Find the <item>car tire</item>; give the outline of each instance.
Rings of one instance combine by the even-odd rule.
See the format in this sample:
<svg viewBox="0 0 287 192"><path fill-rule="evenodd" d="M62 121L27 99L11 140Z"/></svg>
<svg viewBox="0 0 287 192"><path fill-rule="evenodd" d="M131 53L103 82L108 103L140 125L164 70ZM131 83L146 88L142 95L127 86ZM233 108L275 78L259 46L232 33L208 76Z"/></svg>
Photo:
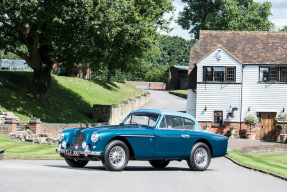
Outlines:
<svg viewBox="0 0 287 192"><path fill-rule="evenodd" d="M77 168L82 167L83 167L87 165L89 161L82 160L68 159L65 158L66 163L71 167L79 167Z"/></svg>
<svg viewBox="0 0 287 192"><path fill-rule="evenodd" d="M170 162L170 160L150 160L149 163L155 168L165 168Z"/></svg>
<svg viewBox="0 0 287 192"><path fill-rule="evenodd" d="M187 161L188 165L192 171L203 171L207 169L210 163L211 159L211 153L209 148L205 143L199 142L193 146L193 147L191 151L190 157Z"/></svg>
<svg viewBox="0 0 287 192"><path fill-rule="evenodd" d="M113 171L120 171L124 169L128 163L130 155L129 152L129 150L126 144L123 142L119 140L114 140L107 144L102 162L104 167L108 170Z"/></svg>

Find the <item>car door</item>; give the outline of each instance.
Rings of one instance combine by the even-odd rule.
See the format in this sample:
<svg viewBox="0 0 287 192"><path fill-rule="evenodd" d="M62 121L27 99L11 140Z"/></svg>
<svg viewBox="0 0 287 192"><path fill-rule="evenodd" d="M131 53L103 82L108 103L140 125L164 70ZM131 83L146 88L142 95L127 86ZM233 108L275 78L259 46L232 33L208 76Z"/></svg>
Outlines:
<svg viewBox="0 0 287 192"><path fill-rule="evenodd" d="M186 129L184 129L184 123L183 118L179 116L163 115L161 121L160 125L155 130L155 153L154 158L177 158L181 159L182 158L186 158L189 156L191 147L191 142L190 131Z"/></svg>

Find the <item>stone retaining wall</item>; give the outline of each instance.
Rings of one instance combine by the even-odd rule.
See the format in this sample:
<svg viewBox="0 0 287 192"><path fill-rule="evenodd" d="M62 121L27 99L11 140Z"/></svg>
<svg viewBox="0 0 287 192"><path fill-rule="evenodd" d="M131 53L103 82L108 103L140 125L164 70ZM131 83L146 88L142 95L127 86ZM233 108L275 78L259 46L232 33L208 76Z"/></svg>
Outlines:
<svg viewBox="0 0 287 192"><path fill-rule="evenodd" d="M121 104L103 105L97 104L93 105L93 120L97 121L98 122L107 122L112 125L115 125L120 123L131 111L139 109L139 108L145 104L149 103L151 101L151 97L149 92L146 92L140 96L136 96L135 98L129 98L128 101L122 101Z"/></svg>
<svg viewBox="0 0 287 192"><path fill-rule="evenodd" d="M147 87L151 89L156 89L165 90L166 88L166 84L163 82L148 82L132 81L126 81L124 82L135 86Z"/></svg>
<svg viewBox="0 0 287 192"><path fill-rule="evenodd" d="M272 145L267 145L253 146L245 147L240 150L241 153L248 154L258 154L275 153L287 153L287 144L274 144Z"/></svg>

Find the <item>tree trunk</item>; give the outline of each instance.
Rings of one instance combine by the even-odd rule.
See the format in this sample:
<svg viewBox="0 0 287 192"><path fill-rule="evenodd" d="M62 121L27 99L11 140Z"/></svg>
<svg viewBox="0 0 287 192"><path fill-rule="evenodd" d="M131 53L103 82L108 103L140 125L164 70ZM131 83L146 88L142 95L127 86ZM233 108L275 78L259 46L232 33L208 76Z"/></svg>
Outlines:
<svg viewBox="0 0 287 192"><path fill-rule="evenodd" d="M51 83L51 78L52 62L47 63L49 64L41 64L38 69L34 70L32 82L32 88L34 93L37 97L39 100L44 101L51 103L49 99L49 90Z"/></svg>
<svg viewBox="0 0 287 192"><path fill-rule="evenodd" d="M111 71L109 69L108 72L107 81L111 81L112 75Z"/></svg>

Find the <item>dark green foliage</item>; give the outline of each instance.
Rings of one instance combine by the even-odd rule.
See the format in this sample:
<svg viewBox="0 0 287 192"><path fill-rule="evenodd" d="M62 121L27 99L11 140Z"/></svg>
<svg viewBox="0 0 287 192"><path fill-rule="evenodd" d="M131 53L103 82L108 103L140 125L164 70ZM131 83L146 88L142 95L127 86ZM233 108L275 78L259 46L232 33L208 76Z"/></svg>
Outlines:
<svg viewBox="0 0 287 192"><path fill-rule="evenodd" d="M189 33L194 35L195 39L199 39L199 30L223 30L246 31L268 31L274 29L274 24L267 18L272 15L271 10L271 3L267 1L263 3L255 2L252 0L189 0L183 0L181 1L187 3L187 6L185 6L183 11L179 13L179 18L178 16L177 22L183 29L190 30Z"/></svg>

